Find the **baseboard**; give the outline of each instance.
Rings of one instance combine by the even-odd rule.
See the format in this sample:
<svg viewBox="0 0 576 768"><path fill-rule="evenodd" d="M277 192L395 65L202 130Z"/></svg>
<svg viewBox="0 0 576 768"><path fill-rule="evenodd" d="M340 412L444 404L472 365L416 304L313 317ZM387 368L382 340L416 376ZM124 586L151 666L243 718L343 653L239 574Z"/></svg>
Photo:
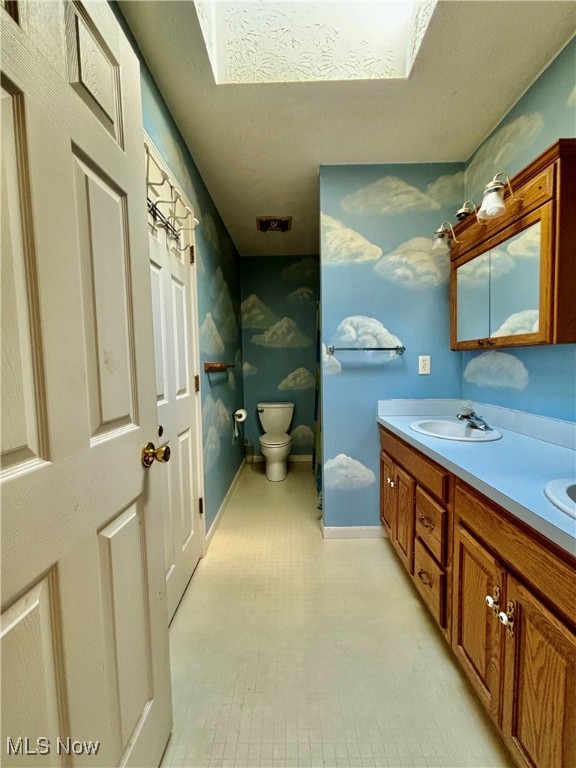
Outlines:
<svg viewBox="0 0 576 768"><path fill-rule="evenodd" d="M245 460L243 460L226 494L223 500L216 516L205 538L203 556L206 554L212 539L219 525L225 510L229 502L231 496L235 489L245 465Z"/></svg>
<svg viewBox="0 0 576 768"><path fill-rule="evenodd" d="M324 539L357 539L380 538L386 538L387 535L382 526L361 526L339 527L326 527L321 520L321 530Z"/></svg>
<svg viewBox="0 0 576 768"><path fill-rule="evenodd" d="M298 463L303 462L312 463L312 454L306 455L288 455L288 463ZM253 463L265 463L265 457L261 454L255 454L253 458Z"/></svg>

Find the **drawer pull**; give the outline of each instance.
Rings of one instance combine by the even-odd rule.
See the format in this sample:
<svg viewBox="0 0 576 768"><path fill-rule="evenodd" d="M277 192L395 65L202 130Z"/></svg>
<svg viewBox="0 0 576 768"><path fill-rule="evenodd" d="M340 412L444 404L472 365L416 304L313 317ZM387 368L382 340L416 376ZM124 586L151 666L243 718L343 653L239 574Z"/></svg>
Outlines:
<svg viewBox="0 0 576 768"><path fill-rule="evenodd" d="M425 528L431 531L434 529L434 525L427 518L423 516L419 516L419 520Z"/></svg>
<svg viewBox="0 0 576 768"><path fill-rule="evenodd" d="M433 587L433 581L432 579L427 572L422 569L420 569L417 574L419 579L420 579L423 584L429 587Z"/></svg>

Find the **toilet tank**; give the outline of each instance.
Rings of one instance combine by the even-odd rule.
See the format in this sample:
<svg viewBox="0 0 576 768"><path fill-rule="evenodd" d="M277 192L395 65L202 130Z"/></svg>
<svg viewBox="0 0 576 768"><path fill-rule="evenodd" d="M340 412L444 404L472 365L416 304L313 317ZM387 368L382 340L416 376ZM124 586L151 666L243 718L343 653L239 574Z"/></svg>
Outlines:
<svg viewBox="0 0 576 768"><path fill-rule="evenodd" d="M288 432L292 418L294 409L294 404L290 402L263 402L257 404L258 412L261 424L265 433L275 433Z"/></svg>

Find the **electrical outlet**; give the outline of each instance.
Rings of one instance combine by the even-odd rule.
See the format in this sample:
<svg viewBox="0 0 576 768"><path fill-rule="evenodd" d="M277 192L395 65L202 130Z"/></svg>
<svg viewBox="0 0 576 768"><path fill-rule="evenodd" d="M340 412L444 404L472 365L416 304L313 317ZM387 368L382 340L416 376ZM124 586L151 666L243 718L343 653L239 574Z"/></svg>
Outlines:
<svg viewBox="0 0 576 768"><path fill-rule="evenodd" d="M418 359L419 367L418 371L420 375L424 374L427 375L431 373L431 357L428 355L420 355Z"/></svg>

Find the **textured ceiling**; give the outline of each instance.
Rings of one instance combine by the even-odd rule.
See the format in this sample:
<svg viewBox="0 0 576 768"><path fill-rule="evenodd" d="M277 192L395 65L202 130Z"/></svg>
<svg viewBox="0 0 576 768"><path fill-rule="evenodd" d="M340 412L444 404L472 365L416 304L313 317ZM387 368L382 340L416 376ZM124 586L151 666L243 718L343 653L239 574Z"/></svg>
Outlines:
<svg viewBox="0 0 576 768"><path fill-rule="evenodd" d="M216 85L193 1L166 2L126 0L118 3L241 255L299 255L319 252L318 167L323 164L465 161L575 32L575 2L503 0L438 2L408 79ZM264 234L256 231L256 215L293 215L292 231L285 234Z"/></svg>

